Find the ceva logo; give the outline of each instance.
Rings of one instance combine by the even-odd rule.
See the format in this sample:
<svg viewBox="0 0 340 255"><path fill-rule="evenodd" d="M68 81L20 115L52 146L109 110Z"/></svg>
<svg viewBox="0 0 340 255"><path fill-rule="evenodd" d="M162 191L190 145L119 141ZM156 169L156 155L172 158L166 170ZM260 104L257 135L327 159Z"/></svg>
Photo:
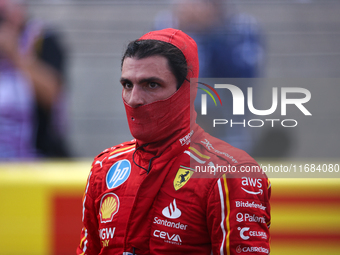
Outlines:
<svg viewBox="0 0 340 255"><path fill-rule="evenodd" d="M156 237L160 238L165 239L166 242L174 243L175 244L179 244L183 242L178 234L172 234L172 235L167 232L158 230L155 230L153 234Z"/></svg>
<svg viewBox="0 0 340 255"><path fill-rule="evenodd" d="M206 89L198 87L198 89L200 89L206 92L206 94L202 94L201 97L201 114L203 115L207 115L207 95L208 94L209 95L213 100L215 104L216 107L217 105L216 101L215 99L211 92ZM221 99L219 95L213 87L207 84L201 82L197 82L200 84L205 86L211 90L217 97L222 107L222 103Z"/></svg>

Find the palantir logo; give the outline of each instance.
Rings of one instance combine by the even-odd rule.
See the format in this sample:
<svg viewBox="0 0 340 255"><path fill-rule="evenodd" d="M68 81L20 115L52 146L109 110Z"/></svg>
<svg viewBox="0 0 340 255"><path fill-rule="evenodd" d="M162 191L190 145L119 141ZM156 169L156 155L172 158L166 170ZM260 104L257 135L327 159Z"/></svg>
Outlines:
<svg viewBox="0 0 340 255"><path fill-rule="evenodd" d="M108 188L110 189L115 188L119 186L125 182L128 178L130 174L131 170L131 165L129 161L125 159L117 162L111 167L107 174L106 179L106 183Z"/></svg>
<svg viewBox="0 0 340 255"><path fill-rule="evenodd" d="M177 207L175 198L171 204L163 209L162 214L166 217L172 219L176 219L180 217L181 216L181 212Z"/></svg>
<svg viewBox="0 0 340 255"><path fill-rule="evenodd" d="M217 105L216 101L215 99L211 92L206 89L198 87L198 89L200 89L206 92L206 94L202 94L201 97L201 114L203 115L207 115L207 101L207 94L209 95L213 100L215 104L216 107ZM197 82L200 84L205 86L210 89L210 90L214 92L214 93L217 97L218 98L221 105L222 107L222 102L220 97L216 90L211 86L207 84L201 82Z"/></svg>

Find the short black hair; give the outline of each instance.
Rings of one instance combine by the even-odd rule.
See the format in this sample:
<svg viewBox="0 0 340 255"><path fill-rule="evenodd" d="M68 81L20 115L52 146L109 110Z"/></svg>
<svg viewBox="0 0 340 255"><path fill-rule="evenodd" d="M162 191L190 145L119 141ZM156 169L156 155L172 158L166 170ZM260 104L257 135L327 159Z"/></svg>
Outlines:
<svg viewBox="0 0 340 255"><path fill-rule="evenodd" d="M121 68L126 57L141 59L153 56L163 56L168 60L168 64L177 81L177 90L182 85L186 78L188 71L188 67L187 62L183 53L175 46L169 43L157 40L136 40L129 43L121 61Z"/></svg>

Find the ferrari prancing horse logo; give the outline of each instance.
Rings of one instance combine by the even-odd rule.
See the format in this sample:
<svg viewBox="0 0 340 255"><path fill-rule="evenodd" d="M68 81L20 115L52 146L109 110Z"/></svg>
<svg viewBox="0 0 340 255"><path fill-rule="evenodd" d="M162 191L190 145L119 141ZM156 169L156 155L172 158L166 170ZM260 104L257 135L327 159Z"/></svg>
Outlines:
<svg viewBox="0 0 340 255"><path fill-rule="evenodd" d="M181 167L179 168L173 183L176 191L178 190L186 184L194 172L194 169L187 167L183 166L179 166Z"/></svg>

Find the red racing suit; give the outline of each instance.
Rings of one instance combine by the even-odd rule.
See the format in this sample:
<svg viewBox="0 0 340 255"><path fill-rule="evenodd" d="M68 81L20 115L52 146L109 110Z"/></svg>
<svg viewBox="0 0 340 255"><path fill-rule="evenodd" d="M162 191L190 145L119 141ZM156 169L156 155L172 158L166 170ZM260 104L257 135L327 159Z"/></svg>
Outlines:
<svg viewBox="0 0 340 255"><path fill-rule="evenodd" d="M133 109L125 104L130 129L132 134L136 139L105 150L95 158L89 175L83 200L83 228L77 254L136 254L140 255L155 254L269 254L270 198L271 191L268 179L262 175L247 175L242 172L246 167L258 167L257 162L246 153L204 132L194 121L196 115L190 102L195 92L186 81L177 92L169 98ZM192 42L184 33L177 30L168 29L145 35L142 39L154 39L170 42L182 51L191 69L189 78L198 76L197 49L193 46ZM228 173L228 168L236 171Z"/></svg>

